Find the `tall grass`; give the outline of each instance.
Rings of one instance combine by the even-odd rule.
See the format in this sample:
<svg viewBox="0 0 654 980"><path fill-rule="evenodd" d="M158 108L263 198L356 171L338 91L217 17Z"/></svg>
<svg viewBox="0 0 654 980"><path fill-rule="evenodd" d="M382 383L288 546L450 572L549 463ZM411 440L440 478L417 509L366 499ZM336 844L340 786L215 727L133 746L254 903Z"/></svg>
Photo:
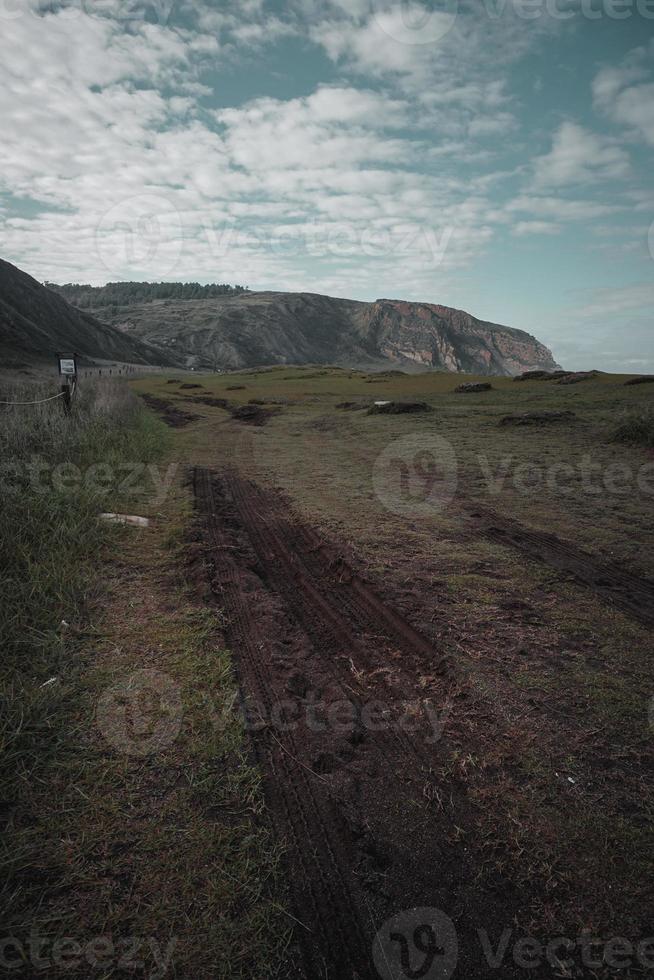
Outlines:
<svg viewBox="0 0 654 980"><path fill-rule="evenodd" d="M88 597L94 590L98 555L111 537L125 532L98 520L98 513L127 504L119 485L126 479L121 464L152 461L163 448L166 432L161 423L141 408L138 400L124 384L107 380L83 388L69 416L64 415L60 400L37 406L0 408L0 633L2 648L0 663L0 770L11 819L12 807L63 739L71 737L67 729L80 665L77 656ZM32 386L1 392L0 400L28 400L52 394L51 385L42 392Z"/></svg>

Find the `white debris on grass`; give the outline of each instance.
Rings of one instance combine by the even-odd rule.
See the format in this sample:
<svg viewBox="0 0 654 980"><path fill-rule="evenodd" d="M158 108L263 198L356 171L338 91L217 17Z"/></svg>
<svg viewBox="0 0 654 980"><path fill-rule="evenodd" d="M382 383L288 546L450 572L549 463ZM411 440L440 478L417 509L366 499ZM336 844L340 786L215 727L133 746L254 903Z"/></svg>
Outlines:
<svg viewBox="0 0 654 980"><path fill-rule="evenodd" d="M132 515L127 515L112 513L102 513L99 518L110 522L133 526L148 527L150 522L148 518Z"/></svg>

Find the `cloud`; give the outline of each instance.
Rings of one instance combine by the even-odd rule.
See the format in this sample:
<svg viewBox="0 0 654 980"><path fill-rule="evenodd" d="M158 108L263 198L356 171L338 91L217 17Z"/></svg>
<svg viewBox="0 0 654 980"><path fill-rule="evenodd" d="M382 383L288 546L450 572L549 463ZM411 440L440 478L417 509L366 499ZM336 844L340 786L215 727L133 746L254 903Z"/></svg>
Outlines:
<svg viewBox="0 0 654 980"><path fill-rule="evenodd" d="M619 287L608 287L595 290L589 302L573 311L577 316L586 318L591 317L614 315L637 312L649 312L654 314L654 283L642 282Z"/></svg>
<svg viewBox="0 0 654 980"><path fill-rule="evenodd" d="M629 129L633 138L643 140L650 145L654 145L654 84L651 80L651 72L647 60L654 52L654 42L650 42L649 50L640 47L629 53L621 65L604 67L595 76L592 87L593 95L596 108L617 124Z"/></svg>
<svg viewBox="0 0 654 980"><path fill-rule="evenodd" d="M519 221L512 229L513 234L519 237L530 235L551 235L556 234L561 230L561 226L554 222L542 221Z"/></svg>
<svg viewBox="0 0 654 980"><path fill-rule="evenodd" d="M600 203L596 201L565 198L550 196L523 194L509 201L506 206L506 212L521 212L530 214L540 218L558 221L566 221L589 220L617 213L623 210L620 206Z"/></svg>
<svg viewBox="0 0 654 980"><path fill-rule="evenodd" d="M630 169L629 155L615 141L608 137L594 133L573 122L565 121L554 134L551 151L547 154L537 158L534 163L534 186L538 188L558 187L577 184L587 184L601 180L616 179L628 176Z"/></svg>

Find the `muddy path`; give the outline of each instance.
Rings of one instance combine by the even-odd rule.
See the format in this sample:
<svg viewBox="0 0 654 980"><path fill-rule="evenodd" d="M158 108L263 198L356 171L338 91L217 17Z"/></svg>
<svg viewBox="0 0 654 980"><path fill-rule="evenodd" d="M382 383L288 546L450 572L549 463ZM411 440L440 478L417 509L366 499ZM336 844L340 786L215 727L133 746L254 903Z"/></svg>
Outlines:
<svg viewBox="0 0 654 980"><path fill-rule="evenodd" d="M645 625L654 626L654 582L631 573L622 567L604 560L551 533L531 529L515 520L477 506L471 502L465 516L472 532L518 551L528 558L546 565L574 579L611 604Z"/></svg>
<svg viewBox="0 0 654 980"><path fill-rule="evenodd" d="M475 819L463 788L452 778L445 783L434 774L446 765L447 749L441 737L449 681L447 664L430 643L371 588L329 542L294 517L281 497L267 492L228 469L219 475L205 468L194 468L193 481L214 595L227 620L227 638L235 657L247 727L263 775L267 806L284 845L305 976L342 980L383 976L372 949L375 936L391 916L421 907L441 909L455 924L458 937L458 976L497 976L483 957L476 930L500 934L520 900L508 880L496 876L491 886L481 884L477 858L469 842ZM375 947L392 966L400 955L397 939ZM520 975L505 963L503 976Z"/></svg>

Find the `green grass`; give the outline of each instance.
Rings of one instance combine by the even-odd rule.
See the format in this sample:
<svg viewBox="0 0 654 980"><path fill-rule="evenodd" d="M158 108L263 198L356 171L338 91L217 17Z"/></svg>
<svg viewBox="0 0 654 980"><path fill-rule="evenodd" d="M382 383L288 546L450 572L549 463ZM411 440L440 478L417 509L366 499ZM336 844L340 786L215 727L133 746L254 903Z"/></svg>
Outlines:
<svg viewBox="0 0 654 980"><path fill-rule="evenodd" d="M99 549L118 535L116 529L97 519L101 511L121 509L130 497L119 489L126 479L123 464L151 462L163 450L168 435L161 423L143 411L127 387L105 383L85 390L70 417L65 417L58 404L5 410L0 438L3 482L0 524L0 551L2 562L0 629L4 650L1 671L3 696L0 729L2 736L2 777L10 782L34 778L46 754L52 750L76 672L75 654L94 575L93 567ZM95 477L101 471L101 487ZM58 681L46 684L54 675ZM106 469L93 471L98 464Z"/></svg>
<svg viewBox="0 0 654 980"><path fill-rule="evenodd" d="M0 441L3 470L2 514L0 520L0 547L2 566L0 629L3 640L2 685L4 690L2 723L3 777L30 778L51 739L57 713L63 709L77 644L76 636L83 619L97 551L116 536L116 529L97 519L101 511L118 509L126 503L126 494L119 489L125 478L124 463L152 461L165 445L167 434L160 422L142 411L128 389L107 383L86 390L69 418L56 406L14 408L5 413ZM101 489L93 466L104 466ZM55 686L41 687L53 676L60 678Z"/></svg>
<svg viewBox="0 0 654 980"><path fill-rule="evenodd" d="M18 944L7 953L28 958L31 930L46 938L49 975L68 972L52 963L52 942L70 937L85 950L97 937L108 936L117 951L131 938L142 937L143 975L155 976L150 939L172 955L168 976L231 978L276 975L288 941L290 919L280 904L279 862L281 847L268 830L258 771L247 757L242 727L233 707L236 691L230 656L220 637L220 613L199 600L195 578L187 579L191 507L180 471L164 497L146 467L156 465L161 476L175 456L175 435L142 406L125 384L107 382L85 387L70 418L57 405L8 409L2 419L2 512L0 518L2 663L0 669L0 762L3 793L0 901L5 912L3 936L14 936ZM178 736L159 753L143 758L125 754L104 735L98 709L106 692L145 668L164 672L179 693L184 716ZM97 519L103 511L143 514L153 519L147 530L116 526ZM122 975L116 954L98 974L104 977ZM38 397L32 386L22 397Z"/></svg>

